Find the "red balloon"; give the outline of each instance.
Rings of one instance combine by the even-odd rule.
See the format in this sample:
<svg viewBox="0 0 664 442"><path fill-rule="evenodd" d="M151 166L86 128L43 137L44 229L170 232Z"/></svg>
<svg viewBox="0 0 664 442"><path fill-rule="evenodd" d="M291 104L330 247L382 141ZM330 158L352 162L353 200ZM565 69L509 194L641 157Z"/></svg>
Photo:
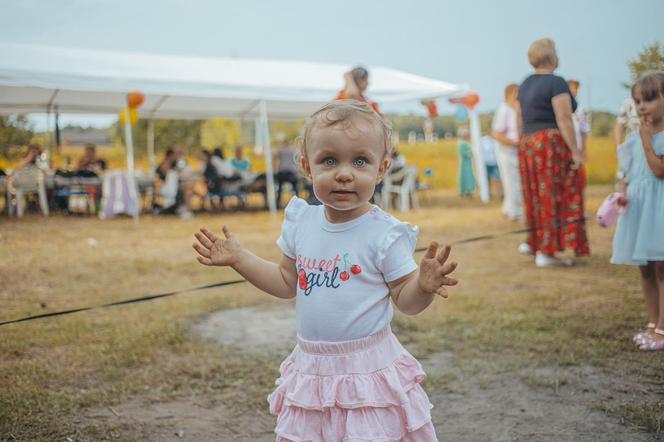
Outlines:
<svg viewBox="0 0 664 442"><path fill-rule="evenodd" d="M436 105L435 101L432 101L427 104L427 106L428 114L430 118L436 118L438 115L437 105Z"/></svg>
<svg viewBox="0 0 664 442"><path fill-rule="evenodd" d="M143 93L136 91L134 91L127 94L127 102L129 107L132 108L136 108L142 105L143 103L145 98Z"/></svg>

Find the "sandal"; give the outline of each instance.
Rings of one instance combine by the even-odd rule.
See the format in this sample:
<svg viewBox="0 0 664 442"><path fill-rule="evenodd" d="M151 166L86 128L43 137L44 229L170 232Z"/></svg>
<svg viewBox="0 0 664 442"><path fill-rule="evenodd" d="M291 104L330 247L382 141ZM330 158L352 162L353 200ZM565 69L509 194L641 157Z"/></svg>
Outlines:
<svg viewBox="0 0 664 442"><path fill-rule="evenodd" d="M646 341L651 339L650 336L650 332L654 330L656 328L656 324L654 323L648 323L645 328L645 329L634 335L633 340L634 341L636 345L641 345L645 343Z"/></svg>
<svg viewBox="0 0 664 442"><path fill-rule="evenodd" d="M653 351L664 350L664 330L659 329L655 327L654 333L662 337L659 341L649 337L647 341L639 347L641 350L648 351Z"/></svg>

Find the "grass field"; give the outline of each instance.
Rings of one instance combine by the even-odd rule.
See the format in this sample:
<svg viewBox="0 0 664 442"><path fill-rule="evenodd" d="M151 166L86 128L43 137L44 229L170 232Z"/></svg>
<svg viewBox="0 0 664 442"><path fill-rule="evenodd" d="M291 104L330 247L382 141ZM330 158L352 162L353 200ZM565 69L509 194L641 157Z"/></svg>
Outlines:
<svg viewBox="0 0 664 442"><path fill-rule="evenodd" d="M192 320L213 310L275 302L246 283L229 287L180 294L166 299L8 325L0 327L0 440L89 440L112 439L114 434L134 434L129 440L140 440L140 428L81 424L80 416L91 406L110 406L126 399L149 403L190 396L205 404L222 401L238 411L266 408L265 396L272 388L279 360L272 356L248 356L202 340L190 330ZM624 419L626 424L654 434L664 430L664 357L634 350L630 336L646 322L636 269L608 264L612 232L589 223L593 256L570 269L535 269L530 259L514 252L521 237L508 234L489 241L457 246L452 258L460 263L457 275L461 282L447 301L439 301L417 318L397 315L394 326L403 341L417 345L418 357L439 349L454 353L478 383L490 383L496 373L506 373L516 367L534 371L542 366L592 367L612 377L617 394L596 397L589 406ZM275 243L282 217L260 212L216 215L203 214L187 221L166 217L144 217L137 226L129 219L102 221L92 218L30 215L20 220L0 219L0 320L83 306L96 305L147 294L181 290L238 277L231 270L206 268L196 263L191 246L193 232L203 225L219 230L221 223L228 223L246 245L268 259L280 256ZM482 234L508 231L520 227L501 218L498 202L484 206L476 200L461 200L449 191L422 193L422 208L398 216L421 227L418 247L433 239L448 242ZM589 212L594 211L611 186L595 186L588 189ZM425 386L431 393L444 392L454 380L432 377ZM526 381L539 385L558 385L559 380L532 376ZM639 385L639 391L623 386L625 376Z"/></svg>

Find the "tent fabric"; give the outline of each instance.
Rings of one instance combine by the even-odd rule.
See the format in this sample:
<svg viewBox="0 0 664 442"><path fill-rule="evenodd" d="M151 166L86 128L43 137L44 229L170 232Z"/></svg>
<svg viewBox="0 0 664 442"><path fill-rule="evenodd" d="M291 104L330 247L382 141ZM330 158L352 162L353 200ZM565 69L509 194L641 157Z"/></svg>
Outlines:
<svg viewBox="0 0 664 442"><path fill-rule="evenodd" d="M61 113L116 113L126 105L126 93L137 90L145 94L146 100L139 110L140 117L178 119L204 119L213 117L254 118L259 116L259 102L265 101L270 118L302 118L332 98L343 86L343 74L351 67L346 65L304 62L179 56L38 46L0 42L0 114L43 112L56 108ZM384 103L412 100L443 98L464 94L467 87L382 67L370 67L370 87L367 93L375 102Z"/></svg>

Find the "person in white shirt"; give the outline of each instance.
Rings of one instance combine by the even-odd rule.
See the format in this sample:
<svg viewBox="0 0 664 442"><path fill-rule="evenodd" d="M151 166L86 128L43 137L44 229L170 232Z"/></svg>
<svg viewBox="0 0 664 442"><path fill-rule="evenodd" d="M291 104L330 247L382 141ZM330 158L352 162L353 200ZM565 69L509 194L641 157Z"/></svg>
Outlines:
<svg viewBox="0 0 664 442"><path fill-rule="evenodd" d="M585 111L577 99L577 107L572 116L575 132L577 144L577 148L585 155L587 151L587 147L586 143L588 134L590 131L590 126L588 117ZM576 99L580 86L580 82L576 80L571 79L567 81L573 97Z"/></svg>
<svg viewBox="0 0 664 442"><path fill-rule="evenodd" d="M500 144L496 155L504 194L502 209L503 215L514 221L519 220L523 213L523 200L519 167L518 151L519 147L519 137L518 120L519 116L518 85L510 83L505 89L505 102L501 103L494 115L492 123L491 137Z"/></svg>
<svg viewBox="0 0 664 442"><path fill-rule="evenodd" d="M502 193L500 179L500 173L497 161L497 156L498 144L490 135L485 135L480 138L480 148L482 152L482 156L487 172L487 176L489 187L489 193L490 199L492 194L491 189L493 181L495 182L497 187L495 194L499 195Z"/></svg>
<svg viewBox="0 0 664 442"><path fill-rule="evenodd" d="M416 243L417 230L370 203L376 184L383 178L389 167L391 146L389 125L369 104L355 100L336 100L317 110L305 123L299 164L322 205L311 206L295 196L287 206L281 235L276 243L283 253L279 264L260 258L241 245L237 237L225 225L221 236L204 229L196 233L197 242L194 246L201 264L213 266L230 266L257 287L278 298L296 298L298 345L281 365L277 387L268 398L270 412L277 415L277 440L407 440L436 441L428 397L419 383L424 377L421 365L397 340L390 328L394 305L405 314L414 315L426 309L437 296L447 297L446 287L458 282L449 276L457 266L447 261L451 249L431 242L419 268L412 256Z"/></svg>

